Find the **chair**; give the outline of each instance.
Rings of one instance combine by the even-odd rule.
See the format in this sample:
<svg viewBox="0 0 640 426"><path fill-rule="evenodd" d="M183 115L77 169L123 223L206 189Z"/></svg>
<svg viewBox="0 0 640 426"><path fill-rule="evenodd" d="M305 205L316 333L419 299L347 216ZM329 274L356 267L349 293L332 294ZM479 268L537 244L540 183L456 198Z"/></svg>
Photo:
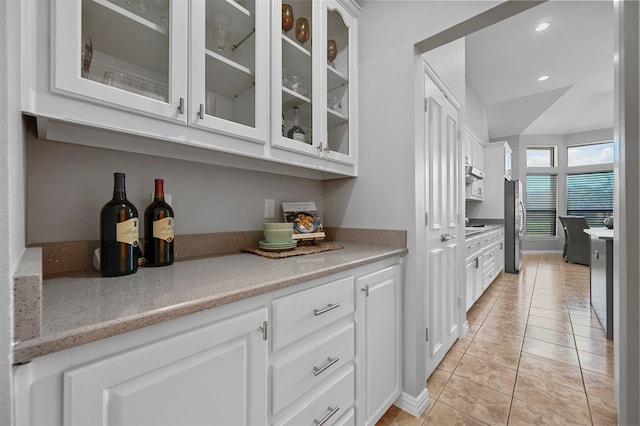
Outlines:
<svg viewBox="0 0 640 426"><path fill-rule="evenodd" d="M575 263L590 266L590 237L582 230L590 228L584 216L564 216L559 218L565 233L565 243L563 251L563 256L566 262Z"/></svg>
<svg viewBox="0 0 640 426"><path fill-rule="evenodd" d="M562 256L564 260L566 258L567 250L567 233L566 226L564 222L564 217L560 216L559 215L559 219L564 232L564 241L563 252Z"/></svg>

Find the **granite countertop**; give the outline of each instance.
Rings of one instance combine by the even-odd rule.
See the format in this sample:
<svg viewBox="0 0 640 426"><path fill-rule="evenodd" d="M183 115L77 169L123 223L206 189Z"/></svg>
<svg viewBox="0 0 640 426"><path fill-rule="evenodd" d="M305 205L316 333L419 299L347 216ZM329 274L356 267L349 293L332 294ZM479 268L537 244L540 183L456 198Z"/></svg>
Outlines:
<svg viewBox="0 0 640 426"><path fill-rule="evenodd" d="M36 357L133 330L290 286L391 257L406 254L408 249L374 245L339 242L343 249L280 259L270 259L248 253L177 261L171 266L159 268L141 268L133 275L105 279L97 272L72 273L62 277L44 280L42 287L41 329L38 337L16 343L14 347L14 363L24 363Z"/></svg>
<svg viewBox="0 0 640 426"><path fill-rule="evenodd" d="M613 240L614 236L614 231L615 230L606 228L602 227L604 228L594 228L584 229L584 232L591 236L593 238L607 240Z"/></svg>
<svg viewBox="0 0 640 426"><path fill-rule="evenodd" d="M469 226L465 227L465 237L468 237L493 230L503 226L505 225L499 224L487 224L481 227L477 226Z"/></svg>

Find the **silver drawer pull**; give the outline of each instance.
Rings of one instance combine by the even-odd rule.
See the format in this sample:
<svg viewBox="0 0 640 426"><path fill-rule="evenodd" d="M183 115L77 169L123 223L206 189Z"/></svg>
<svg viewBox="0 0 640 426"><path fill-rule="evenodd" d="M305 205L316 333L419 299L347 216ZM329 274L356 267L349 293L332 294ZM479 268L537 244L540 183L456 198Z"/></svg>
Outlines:
<svg viewBox="0 0 640 426"><path fill-rule="evenodd" d="M322 373L337 362L339 361L339 357L336 357L332 359L331 358L327 358L327 363L320 367L319 368L314 366L313 371L313 375L316 376L320 375Z"/></svg>
<svg viewBox="0 0 640 426"><path fill-rule="evenodd" d="M328 407L327 410L331 411L320 420L314 419L314 424L318 426L321 426L325 424L332 416L338 412L339 408L339 405L334 408Z"/></svg>
<svg viewBox="0 0 640 426"><path fill-rule="evenodd" d="M318 316L332 310L337 308L341 306L340 305L339 303L334 303L336 304L328 304L327 307L326 307L322 309L314 309L314 316Z"/></svg>

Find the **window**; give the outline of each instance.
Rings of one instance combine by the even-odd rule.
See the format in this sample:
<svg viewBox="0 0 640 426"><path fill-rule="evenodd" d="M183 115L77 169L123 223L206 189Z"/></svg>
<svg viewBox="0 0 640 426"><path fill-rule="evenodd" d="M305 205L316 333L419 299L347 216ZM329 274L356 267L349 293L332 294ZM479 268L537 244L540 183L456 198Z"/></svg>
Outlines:
<svg viewBox="0 0 640 426"><path fill-rule="evenodd" d="M572 174L567 176L567 215L585 216L590 227L599 227L603 226L603 220L607 217L613 215L613 202L614 180L613 171L608 171L604 172L577 174Z"/></svg>
<svg viewBox="0 0 640 426"><path fill-rule="evenodd" d="M556 167L555 154L555 146L542 146L534 147L528 146L526 152L526 157L527 167Z"/></svg>
<svg viewBox="0 0 640 426"><path fill-rule="evenodd" d="M556 236L557 200L557 175L543 174L528 174L526 177L526 235L529 237L543 237Z"/></svg>
<svg viewBox="0 0 640 426"><path fill-rule="evenodd" d="M599 143L586 145L572 146L567 147L568 167L605 164L613 163L613 142L605 142L603 143Z"/></svg>

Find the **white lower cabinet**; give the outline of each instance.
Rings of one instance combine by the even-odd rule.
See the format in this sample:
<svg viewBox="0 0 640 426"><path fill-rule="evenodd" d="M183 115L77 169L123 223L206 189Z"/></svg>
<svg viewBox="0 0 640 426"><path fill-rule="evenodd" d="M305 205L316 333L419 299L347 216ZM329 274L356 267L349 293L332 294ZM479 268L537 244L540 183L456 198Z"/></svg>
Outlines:
<svg viewBox="0 0 640 426"><path fill-rule="evenodd" d="M251 425L269 424L280 425L351 425L376 423L401 392L401 300L402 270L400 257L395 257L336 274L112 337L36 358L27 364L14 367L15 424L24 425Z"/></svg>
<svg viewBox="0 0 640 426"><path fill-rule="evenodd" d="M359 293L358 304L359 363L360 391L358 402L358 424L367 425L374 425L399 396L402 389L401 349L402 343L401 296L402 274L401 265L395 265L361 277L356 280L356 288Z"/></svg>
<svg viewBox="0 0 640 426"><path fill-rule="evenodd" d="M267 420L267 363L268 345L260 329L268 319L268 309L263 307L206 324L202 322L203 316L198 316L192 324L180 320L167 323L164 337L157 327L147 333L139 331L45 356L15 369L16 424L25 425L168 425L200 425L207 424L242 425L265 424Z"/></svg>
<svg viewBox="0 0 640 426"><path fill-rule="evenodd" d="M355 405L355 325L354 276L349 276L272 300L273 335L272 388L272 402L273 424L282 425L321 424L333 424Z"/></svg>
<svg viewBox="0 0 640 426"><path fill-rule="evenodd" d="M466 239L465 271L466 287L466 310L468 311L504 268L504 227L499 227L471 236Z"/></svg>
<svg viewBox="0 0 640 426"><path fill-rule="evenodd" d="M225 424L243 425L264 423L266 416L266 367L267 345L256 329L268 318L265 308L211 325L112 357L64 372L64 423L70 425L130 425Z"/></svg>
<svg viewBox="0 0 640 426"><path fill-rule="evenodd" d="M479 261L479 256L472 256L471 258L467 258L465 264L466 293L466 310L468 311L477 299L477 291L480 274Z"/></svg>

